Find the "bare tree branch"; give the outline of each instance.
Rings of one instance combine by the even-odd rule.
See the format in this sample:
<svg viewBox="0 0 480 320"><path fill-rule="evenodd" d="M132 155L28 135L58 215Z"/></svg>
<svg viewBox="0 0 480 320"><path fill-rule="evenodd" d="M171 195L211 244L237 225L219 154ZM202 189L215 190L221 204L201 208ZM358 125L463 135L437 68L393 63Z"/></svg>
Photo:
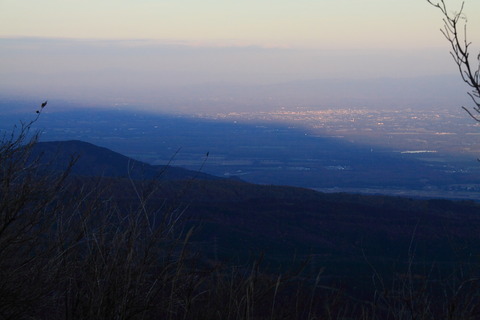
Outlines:
<svg viewBox="0 0 480 320"><path fill-rule="evenodd" d="M443 16L444 27L440 30L450 44L451 48L450 54L457 66L462 79L471 89L468 94L475 105L473 108L462 107L475 121L480 122L480 52L476 57L476 61L470 57L470 49L471 43L468 39L467 34L467 19L464 13L464 1L458 12L450 13L444 0L437 1L427 0L428 3L440 10Z"/></svg>

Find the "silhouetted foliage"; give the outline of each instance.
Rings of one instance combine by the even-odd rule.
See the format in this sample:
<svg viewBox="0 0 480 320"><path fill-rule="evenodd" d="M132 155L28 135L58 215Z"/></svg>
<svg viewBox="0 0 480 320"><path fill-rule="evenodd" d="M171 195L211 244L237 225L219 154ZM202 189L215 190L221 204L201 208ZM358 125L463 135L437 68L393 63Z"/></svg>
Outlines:
<svg viewBox="0 0 480 320"><path fill-rule="evenodd" d="M5 133L0 145L0 319L44 318L53 319L132 319L146 316L153 310L176 310L178 305L172 303L186 290L193 272L187 264L189 256L185 246L190 233L183 234L180 224L183 208L152 208L147 202L154 189L137 190L138 186L132 181L131 192L137 195L137 199L125 210L102 183L84 183L67 178L75 161L73 157L62 171L48 169L49 163L41 160L42 155L31 153L38 140L38 134L32 132L32 126L37 120L46 104L45 101L37 112L37 117L29 123L23 123L10 134Z"/></svg>

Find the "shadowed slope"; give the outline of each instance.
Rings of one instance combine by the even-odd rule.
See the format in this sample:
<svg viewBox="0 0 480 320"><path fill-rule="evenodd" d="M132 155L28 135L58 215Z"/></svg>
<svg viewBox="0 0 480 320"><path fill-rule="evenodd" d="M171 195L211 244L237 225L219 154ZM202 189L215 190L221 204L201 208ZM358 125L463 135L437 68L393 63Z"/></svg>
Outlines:
<svg viewBox="0 0 480 320"><path fill-rule="evenodd" d="M196 178L207 180L218 180L218 177L177 167L167 166L153 166L130 158L105 148L86 142L75 140L68 141L41 142L36 145L34 151L34 156L41 156L43 162L51 162L55 170L63 170L72 157L78 157L77 162L73 168L72 173L79 176L130 177L133 179L145 179L160 178L170 180L184 180Z"/></svg>

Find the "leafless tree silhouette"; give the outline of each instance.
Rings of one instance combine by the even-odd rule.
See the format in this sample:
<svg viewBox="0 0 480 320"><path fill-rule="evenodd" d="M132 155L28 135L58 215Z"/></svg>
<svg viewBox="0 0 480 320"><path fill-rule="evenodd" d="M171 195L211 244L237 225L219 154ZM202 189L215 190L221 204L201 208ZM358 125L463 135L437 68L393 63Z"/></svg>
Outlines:
<svg viewBox="0 0 480 320"><path fill-rule="evenodd" d="M450 44L451 48L450 52L458 68L463 81L471 88L468 93L474 104L473 108L461 107L474 119L480 123L480 51L473 59L470 50L471 43L468 39L467 34L467 19L464 13L464 3L463 1L459 11L451 13L444 0L437 1L427 0L428 3L440 10L443 16L444 25L441 31Z"/></svg>

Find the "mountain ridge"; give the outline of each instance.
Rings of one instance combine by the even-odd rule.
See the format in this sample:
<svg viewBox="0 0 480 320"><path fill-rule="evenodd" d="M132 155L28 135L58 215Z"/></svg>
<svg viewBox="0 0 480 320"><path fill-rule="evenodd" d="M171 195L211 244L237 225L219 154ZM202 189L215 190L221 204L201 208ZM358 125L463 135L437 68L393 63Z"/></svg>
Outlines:
<svg viewBox="0 0 480 320"><path fill-rule="evenodd" d="M469 265L474 262L472 257L480 256L480 234L475 231L480 229L480 204L473 201L463 201L416 199L386 196L337 193L328 194L296 187L254 184L238 180L216 178L202 179L201 175L187 171L187 175L177 176L170 180L162 174L149 202L152 206L182 208L187 225L196 226L197 230L191 240L194 250L201 252L211 261L229 261L235 263L243 263L253 256L262 255L272 271L292 264L292 256L302 260L313 256L314 264L325 266L328 277L343 280L366 289L371 283L371 263L381 272L391 272L394 265L395 272L403 272L411 258L411 245L415 247L415 260L413 267L423 268L435 264L442 273L459 263ZM101 187L108 186L126 208L139 201L135 188L141 188L141 182L149 178L138 173L139 180L132 179L132 175L118 175L103 179ZM83 154L84 164L82 169L91 168L101 154L117 154L112 151L75 141L40 144L36 152L43 150L44 155L63 146L64 155L82 146L85 153L94 150L94 156ZM119 163L128 164L128 157L120 157ZM115 172L102 168L99 172ZM146 165L147 172L153 167ZM81 157L76 165L81 164Z"/></svg>
<svg viewBox="0 0 480 320"><path fill-rule="evenodd" d="M104 147L80 140L67 140L65 141L57 141L39 142L34 146L33 153L33 157L40 157L42 162L52 164L54 170L61 170L67 167L70 160L76 159L75 165L72 168L72 174L81 176L128 177L134 179L145 179L160 178L168 180L183 180L196 178L206 180L216 180L221 178L204 173L173 166L151 165L144 162L133 159Z"/></svg>

